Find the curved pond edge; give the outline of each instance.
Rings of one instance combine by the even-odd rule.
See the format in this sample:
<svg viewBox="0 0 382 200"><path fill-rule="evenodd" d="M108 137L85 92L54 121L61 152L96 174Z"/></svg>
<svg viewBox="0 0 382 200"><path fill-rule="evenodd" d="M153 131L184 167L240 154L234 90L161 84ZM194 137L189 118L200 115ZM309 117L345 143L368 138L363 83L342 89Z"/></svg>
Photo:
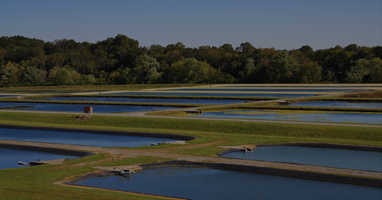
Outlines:
<svg viewBox="0 0 382 200"><path fill-rule="evenodd" d="M5 144L0 144L0 148L13 149L20 150L33 151L50 153L64 155L76 156L81 157L85 157L90 156L96 154L94 153L81 151L69 150L56 148L42 147L31 146L23 145Z"/></svg>
<svg viewBox="0 0 382 200"><path fill-rule="evenodd" d="M195 139L196 137L172 134L151 133L139 132L133 132L115 131L99 130L79 129L56 128L54 127L42 127L24 126L8 125L4 125L0 124L0 128L4 128L23 129L42 130L57 131L78 132L88 133L103 134L119 135L132 136L150 137L167 138L187 141Z"/></svg>
<svg viewBox="0 0 382 200"><path fill-rule="evenodd" d="M271 168L251 166L230 164L218 163L208 163L188 161L164 161L166 162L139 165L144 169L162 167L176 166L189 167L200 167L223 170L232 171L251 173L263 174L268 175L286 177L293 178L306 179L320 181L357 185L382 188L382 179L377 179L365 178L344 176L328 174L323 174L311 172L296 171L292 170ZM114 173L110 171L102 171L104 172L94 173L88 174L69 182L63 183L69 185L76 185L77 182L91 178L97 177L101 177L105 176L114 175Z"/></svg>

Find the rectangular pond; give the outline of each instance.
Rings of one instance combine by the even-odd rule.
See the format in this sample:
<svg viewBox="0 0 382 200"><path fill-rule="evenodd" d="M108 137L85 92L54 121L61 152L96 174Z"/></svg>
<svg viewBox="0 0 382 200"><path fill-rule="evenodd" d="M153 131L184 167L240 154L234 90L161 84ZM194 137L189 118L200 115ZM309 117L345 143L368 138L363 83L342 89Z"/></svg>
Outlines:
<svg viewBox="0 0 382 200"><path fill-rule="evenodd" d="M370 86L366 86L368 85L363 86L355 85L357 86L347 85L311 85L313 86L307 85L269 85L229 85L225 86L218 86L221 87L272 87L276 88L281 87L287 87L294 88L298 87L305 88L361 88L359 89L366 88L370 88L381 89L382 87L382 86L374 86L376 85Z"/></svg>
<svg viewBox="0 0 382 200"><path fill-rule="evenodd" d="M376 152L352 150L314 147L290 146L271 146L269 147L258 147L251 152L230 152L222 155L221 157L265 161L277 162L294 163L299 164L320 166L351 169L373 171L382 172L382 152Z"/></svg>
<svg viewBox="0 0 382 200"><path fill-rule="evenodd" d="M53 97L55 98L39 99L38 100L60 101L89 101L110 102L127 102L138 103L136 102L143 103L161 103L168 104L166 103L185 104L225 104L242 103L245 101L243 100L226 100L204 99L176 99L154 98L123 98L103 97Z"/></svg>
<svg viewBox="0 0 382 200"><path fill-rule="evenodd" d="M119 176L111 176L92 178L77 182L78 185L141 193L164 196L202 200L220 199L218 200L247 199L265 200L272 199L289 199L293 200L300 199L320 200L325 199L335 199L360 200L358 199L379 200L382 198L382 192L381 188L335 183L291 178L250 173L204 168L178 167L165 167L159 168L145 169L127 177Z"/></svg>
<svg viewBox="0 0 382 200"><path fill-rule="evenodd" d="M58 154L53 153L36 151L24 150L15 149L1 148L0 146L0 169L15 168L29 166L27 165L18 165L18 161L26 162L28 163L32 161L36 161L40 159L45 161L66 158L64 159L72 159L79 158L79 156L75 156Z"/></svg>
<svg viewBox="0 0 382 200"><path fill-rule="evenodd" d="M279 110L228 110L226 111L212 111L204 112L201 114L191 114L186 116L198 117L221 118L253 119L272 120L302 121L325 122L350 122L357 123L378 124L382 124L382 113L372 113L350 112L342 112L308 111L301 111Z"/></svg>
<svg viewBox="0 0 382 200"><path fill-rule="evenodd" d="M0 102L0 109L23 110L27 110L48 111L71 112L84 112L84 106L92 106L94 113L107 113L130 112L136 112L156 110L160 110L175 109L175 107L168 107L146 106L131 106L105 105L83 104L65 104L43 103L24 103L4 102Z"/></svg>
<svg viewBox="0 0 382 200"><path fill-rule="evenodd" d="M299 102L288 105L289 106L301 106L320 107L338 107L357 108L382 108L382 103L370 102L356 102L336 101L315 101L313 102Z"/></svg>
<svg viewBox="0 0 382 200"><path fill-rule="evenodd" d="M98 95L132 95L153 96L211 96L216 97L214 96L231 97L306 97L313 96L316 94L298 94L288 93L284 94L280 93L208 93L202 92L198 93L192 92L123 92L119 93L103 93Z"/></svg>
<svg viewBox="0 0 382 200"><path fill-rule="evenodd" d="M135 136L123 135L104 134L92 133L80 132L60 131L40 130L24 129L4 128L0 128L0 140L30 141L33 142L56 143L64 144L81 145L89 146L110 147L128 147L149 146L150 142L157 143L165 141L170 142L177 141L177 140L168 138Z"/></svg>
<svg viewBox="0 0 382 200"><path fill-rule="evenodd" d="M358 91L361 89L333 89L329 88L327 89L280 89L268 88L264 89L260 88L254 89L237 89L239 88L233 89L226 89L206 88L185 88L183 89L168 89L168 90L187 91L229 91L256 92L343 92L354 91Z"/></svg>

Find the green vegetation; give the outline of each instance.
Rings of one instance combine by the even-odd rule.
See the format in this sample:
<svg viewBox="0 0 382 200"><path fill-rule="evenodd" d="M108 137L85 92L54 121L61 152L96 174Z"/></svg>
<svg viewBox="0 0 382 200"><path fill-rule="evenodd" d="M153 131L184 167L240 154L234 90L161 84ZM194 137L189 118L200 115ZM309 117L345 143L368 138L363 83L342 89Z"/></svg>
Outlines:
<svg viewBox="0 0 382 200"><path fill-rule="evenodd" d="M77 187L64 186L52 183L59 182L65 182L95 171L97 171L91 167L102 165L103 162L106 162L105 155L94 155L89 157L75 160L68 160L62 165L43 165L39 166L10 169L2 169L0 175L0 192L3 199L137 199L163 199L163 198L133 194L122 192L111 191L105 190L89 189ZM130 159L117 161L122 163L137 164L135 165L151 162L158 162L166 160L162 158L144 157ZM90 161L97 161L97 163L93 163Z"/></svg>
<svg viewBox="0 0 382 200"><path fill-rule="evenodd" d="M90 120L82 121L76 121L76 116L67 114L68 115L33 113L13 113L3 112L0 116L0 124L24 125L31 124L35 124L32 126L53 126L77 128L102 129L109 127L114 129L118 127L127 131L132 128L150 130L176 130L204 132L223 133L228 133L232 135L240 134L257 135L280 136L306 137L323 138L343 139L369 141L382 141L382 136L380 133L381 128L365 127L349 127L310 125L289 124L277 123L246 122L230 121L187 119L148 118L104 116L93 116Z"/></svg>
<svg viewBox="0 0 382 200"><path fill-rule="evenodd" d="M382 46L368 47L361 47L355 44L351 44L345 47L337 46L333 48L313 51L311 47L306 45L289 51L270 48L257 48L248 42L241 43L239 47L234 47L230 44L224 44L220 47L202 46L198 48L188 48L180 42L164 47L160 45L152 45L148 47L140 47L138 41L121 34L95 43L79 42L64 39L51 42L46 42L21 36L5 37L0 37L0 86L8 87L13 86L48 86L77 85L142 84L165 83L170 84L183 83L188 84L201 83L205 84L218 83L317 83L321 82L330 83L381 83L382 59Z"/></svg>

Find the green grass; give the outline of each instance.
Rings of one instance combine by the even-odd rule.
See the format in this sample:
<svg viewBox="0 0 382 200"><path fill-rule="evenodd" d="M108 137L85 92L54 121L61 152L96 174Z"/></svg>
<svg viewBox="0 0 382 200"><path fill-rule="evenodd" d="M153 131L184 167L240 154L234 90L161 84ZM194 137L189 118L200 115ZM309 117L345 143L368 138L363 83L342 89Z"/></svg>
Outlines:
<svg viewBox="0 0 382 200"><path fill-rule="evenodd" d="M369 141L375 141L382 142L381 128L375 127L349 127L330 125L332 126L295 124L251 122L208 120L151 118L129 117L103 116L93 116L90 120L82 121L76 121L76 115L49 114L31 113L20 113L2 112L0 116L0 124L24 125L31 124L35 126L49 126L67 128L71 127L76 128L101 129L126 130L141 130L153 132L172 130L171 133L178 131L189 131L192 137L192 131L218 133L228 133L232 135L242 134L253 135L283 136L304 137L343 139Z"/></svg>
<svg viewBox="0 0 382 200"><path fill-rule="evenodd" d="M113 191L90 189L57 185L52 183L59 181L68 181L81 176L95 171L90 164L83 166L74 165L70 161L65 163L65 165L43 165L39 166L0 170L0 189L1 199L137 199L135 200L144 199L161 199L163 198L156 197L144 196ZM148 159L146 158L138 158L128 162L135 165L135 162L144 161L149 162L159 160L155 158ZM97 155L89 157L91 160L81 160L81 163L92 160L98 160Z"/></svg>

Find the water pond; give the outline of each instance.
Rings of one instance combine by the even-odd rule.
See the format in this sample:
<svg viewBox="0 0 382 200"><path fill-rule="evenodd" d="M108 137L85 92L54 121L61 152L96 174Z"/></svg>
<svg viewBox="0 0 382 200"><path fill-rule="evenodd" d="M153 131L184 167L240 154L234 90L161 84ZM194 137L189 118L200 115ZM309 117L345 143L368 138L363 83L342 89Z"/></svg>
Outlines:
<svg viewBox="0 0 382 200"><path fill-rule="evenodd" d="M242 103L245 101L241 100L225 100L203 99L173 99L151 98L128 98L96 97L58 97L54 98L42 99L40 100L61 101L89 101L110 102L132 102L137 103L135 102L144 103L163 103L190 104L225 104Z"/></svg>
<svg viewBox="0 0 382 200"><path fill-rule="evenodd" d="M254 89L224 89L204 88L186 88L184 89L167 89L169 90L188 91L236 91L255 92L340 92L355 91L359 91L356 89L274 89L268 88L264 89L260 88Z"/></svg>
<svg viewBox="0 0 382 200"><path fill-rule="evenodd" d="M123 92L119 93L105 93L100 95L143 95L148 96L146 95L153 96L212 96L233 97L306 97L313 96L316 94L294 94L286 93L288 94L276 93L205 93L201 92L199 93L179 92Z"/></svg>
<svg viewBox="0 0 382 200"><path fill-rule="evenodd" d="M65 158L70 159L79 158L75 156L56 154L46 152L32 151L24 150L12 149L4 148L0 148L0 169L23 167L28 166L26 165L18 165L18 161L26 162L28 163L31 161L36 161L39 159L47 161L47 160L51 160Z"/></svg>
<svg viewBox="0 0 382 200"><path fill-rule="evenodd" d="M252 160L256 160L278 162L295 163L299 164L320 166L340 168L374 171L382 172L382 152L375 152L351 150L327 148L292 146L274 146L272 147L259 147L254 149L252 153L248 152L232 152L221 155L222 157Z"/></svg>
<svg viewBox="0 0 382 200"><path fill-rule="evenodd" d="M382 124L382 113L371 113L349 112L335 112L313 111L299 111L277 110L229 110L227 111L216 111L204 112L201 114L191 114L186 116L199 117L226 118L254 119L273 120L303 121L324 122L348 122L359 123L378 124Z"/></svg>
<svg viewBox="0 0 382 200"><path fill-rule="evenodd" d="M382 87L382 86L374 86L376 85L370 86L365 85L361 86L357 85L356 86L348 85L311 85L313 86L307 85L301 85L303 86L297 85L228 85L226 86L218 86L221 87L273 87L275 88L280 87L297 88L295 87L308 88L372 88L381 89Z"/></svg>
<svg viewBox="0 0 382 200"><path fill-rule="evenodd" d="M222 200L227 199L254 199L258 200L273 199L292 199L290 200L303 199L317 200L326 199L373 199L380 200L382 196L381 188L377 188L353 185L308 180L267 175L229 171L205 168L175 167L163 167L143 170L129 176L130 178L119 176L112 176L92 178L76 183L80 185L133 192L174 197L203 200L218 199Z"/></svg>
<svg viewBox="0 0 382 200"><path fill-rule="evenodd" d="M170 109L174 109L174 107L166 107L144 106L128 106L108 105L104 105L82 104L62 104L40 103L22 103L4 102L0 102L0 109L11 109L28 110L49 111L72 112L84 112L84 106L93 106L93 113L105 113L128 112L136 112L156 110Z"/></svg>
<svg viewBox="0 0 382 200"><path fill-rule="evenodd" d="M77 132L54 131L42 130L19 129L7 128L0 128L0 140L30 141L33 142L56 143L64 144L83 145L89 146L112 147L128 147L149 146L151 142L155 143L162 142L166 139L166 142L172 142L177 140L166 138L149 137L117 135Z"/></svg>
<svg viewBox="0 0 382 200"><path fill-rule="evenodd" d="M21 96L19 95L0 95L0 98L5 97L10 97Z"/></svg>
<svg viewBox="0 0 382 200"><path fill-rule="evenodd" d="M370 102L355 102L337 101L317 101L313 102L302 102L294 103L288 106L302 106L321 107L339 107L358 108L382 108L382 103Z"/></svg>

